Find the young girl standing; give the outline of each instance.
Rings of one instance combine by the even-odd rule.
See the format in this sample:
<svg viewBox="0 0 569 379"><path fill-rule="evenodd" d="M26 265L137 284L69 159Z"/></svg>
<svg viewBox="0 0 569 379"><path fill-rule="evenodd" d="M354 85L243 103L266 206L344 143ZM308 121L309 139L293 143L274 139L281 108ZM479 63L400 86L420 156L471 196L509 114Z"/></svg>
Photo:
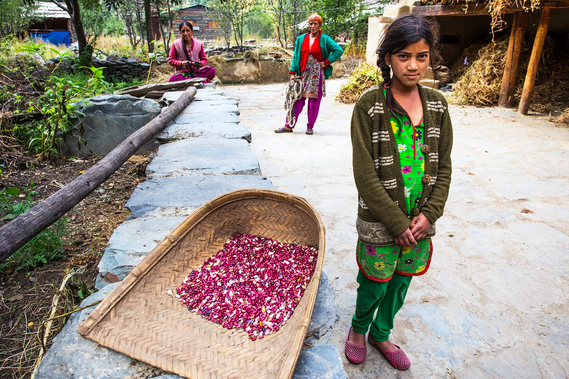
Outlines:
<svg viewBox="0 0 569 379"><path fill-rule="evenodd" d="M369 329L368 342L380 352L395 369L405 370L412 364L402 349L390 341L389 337L395 315L402 306L412 277L424 274L429 267L432 251L430 236L434 236L436 220L441 217L448 194L451 177L452 128L446 100L438 91L425 88L419 84L437 52L438 26L433 21L412 15L406 15L396 19L388 28L378 50L378 64L385 82L362 93L354 108L351 125L354 176L359 198L357 225L358 239L356 252L359 269L356 308L345 346L345 354L352 363L358 364L365 361L367 354L365 335Z"/></svg>

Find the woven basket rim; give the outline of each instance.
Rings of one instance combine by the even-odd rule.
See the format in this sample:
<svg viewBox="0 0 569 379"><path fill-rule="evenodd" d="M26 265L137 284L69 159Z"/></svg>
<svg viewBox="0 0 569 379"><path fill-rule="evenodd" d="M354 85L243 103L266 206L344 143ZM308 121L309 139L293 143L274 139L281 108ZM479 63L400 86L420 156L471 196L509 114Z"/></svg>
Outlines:
<svg viewBox="0 0 569 379"><path fill-rule="evenodd" d="M312 294L305 293L303 297L309 295L309 302L304 311L308 316L307 322L303 321L296 330L294 340L295 344L286 355L278 376L280 378L291 378L294 371L294 367L300 353L306 332L314 306L318 284L320 280L325 248L325 230L324 225L318 213L304 198L284 192L264 189L244 189L227 193L209 201L197 209L183 221L156 246L127 276L91 313L77 328L78 333L87 338L92 339L102 345L129 355L119 349L92 338L90 334L97 325L102 322L106 315L126 297L138 282L142 280L163 257L167 255L186 234L210 214L220 208L232 203L249 199L260 198L286 203L305 213L318 224L318 248L319 252L317 265L311 280L316 280L316 290ZM160 365L152 362L147 363L160 367Z"/></svg>

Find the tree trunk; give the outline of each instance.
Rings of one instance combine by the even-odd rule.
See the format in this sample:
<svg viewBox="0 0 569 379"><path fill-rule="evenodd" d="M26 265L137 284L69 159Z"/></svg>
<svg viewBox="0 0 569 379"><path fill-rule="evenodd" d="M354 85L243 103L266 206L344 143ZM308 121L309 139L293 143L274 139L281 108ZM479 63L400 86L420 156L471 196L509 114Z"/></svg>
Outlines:
<svg viewBox="0 0 569 379"><path fill-rule="evenodd" d="M150 0L144 0L144 6L146 25L146 33L148 48L148 52L151 53L154 51L153 34L152 30L151 9L151 5Z"/></svg>
<svg viewBox="0 0 569 379"><path fill-rule="evenodd" d="M80 8L78 0L65 0L65 6L67 9L63 8L65 7L57 1L51 0L54 4L63 9L70 15L72 22L74 28L76 33L78 45L79 54L83 53L87 44L87 42L84 29L82 24Z"/></svg>
<svg viewBox="0 0 569 379"><path fill-rule="evenodd" d="M192 101L197 91L194 87L190 87L171 105L163 112L143 127L131 135L91 168L64 187L25 213L16 218L0 229L0 263L3 262L27 242L47 227L60 218L94 190L110 176L131 156L143 145L166 126L171 121Z"/></svg>

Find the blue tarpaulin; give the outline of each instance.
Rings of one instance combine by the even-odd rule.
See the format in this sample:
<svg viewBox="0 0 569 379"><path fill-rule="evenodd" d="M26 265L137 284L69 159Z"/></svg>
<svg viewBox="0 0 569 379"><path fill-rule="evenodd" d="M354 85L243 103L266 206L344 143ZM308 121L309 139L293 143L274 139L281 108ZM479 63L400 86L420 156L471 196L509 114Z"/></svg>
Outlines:
<svg viewBox="0 0 569 379"><path fill-rule="evenodd" d="M42 39L43 41L51 43L55 45L60 45L64 44L66 46L70 46L70 33L67 31L54 31L46 33L29 33L32 38Z"/></svg>

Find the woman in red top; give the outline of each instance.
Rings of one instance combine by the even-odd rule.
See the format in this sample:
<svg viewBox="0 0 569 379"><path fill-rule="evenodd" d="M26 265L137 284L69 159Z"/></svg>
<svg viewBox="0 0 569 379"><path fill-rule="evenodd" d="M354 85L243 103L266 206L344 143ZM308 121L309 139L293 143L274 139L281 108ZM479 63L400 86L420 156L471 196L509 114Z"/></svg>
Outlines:
<svg viewBox="0 0 569 379"><path fill-rule="evenodd" d="M179 27L182 38L175 40L171 47L167 62L176 69L176 73L169 78L169 82L178 81L193 78L206 78L206 83L214 79L216 72L214 67L204 65L208 62L204 50L203 43L193 38L193 25L187 21L183 21Z"/></svg>
<svg viewBox="0 0 569 379"><path fill-rule="evenodd" d="M308 99L308 120L306 134L312 135L315 122L317 118L322 97L326 95L325 80L331 76L332 72L332 63L338 60L343 55L343 50L332 38L320 31L323 21L321 16L315 13L308 17L309 32L301 35L297 38L289 72L291 81L299 76L303 84L303 89L301 97L294 103L291 116L293 120L286 119L285 126L275 130L276 133L288 133L292 132L297 119L304 106L306 99Z"/></svg>

